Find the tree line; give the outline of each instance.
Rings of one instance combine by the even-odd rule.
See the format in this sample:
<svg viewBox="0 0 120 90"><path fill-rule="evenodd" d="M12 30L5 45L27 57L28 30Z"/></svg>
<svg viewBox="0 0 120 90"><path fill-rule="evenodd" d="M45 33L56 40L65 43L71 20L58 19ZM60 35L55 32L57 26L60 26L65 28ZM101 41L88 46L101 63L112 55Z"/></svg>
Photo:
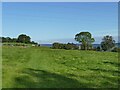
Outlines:
<svg viewBox="0 0 120 90"><path fill-rule="evenodd" d="M55 49L62 49L71 50L69 49L74 50L78 49L85 50L90 50L105 51L112 51L117 52L119 50L120 52L120 49L114 45L116 44L115 41L112 36L106 35L108 36L104 36L101 42L100 46L96 47L98 48L93 47L93 44L91 43L95 42L95 39L93 38L91 33L89 32L81 32L76 34L74 39L78 42L79 42L79 46L73 43L66 43L68 44L58 43L56 42L52 44L52 48ZM23 34L20 35L16 38L4 37L0 37L1 40L2 38L2 43L8 42L9 43L13 43L11 42L16 43L30 44L34 44L38 46L39 46L41 45L36 42L32 41L31 40L30 36Z"/></svg>
<svg viewBox="0 0 120 90"><path fill-rule="evenodd" d="M73 43L69 43L65 44L59 43L55 42L57 43L53 43L52 48L55 49L63 49L70 50L70 49L74 50L78 49L78 46L77 45Z"/></svg>
<svg viewBox="0 0 120 90"><path fill-rule="evenodd" d="M52 48L57 49L67 49L67 50L71 49L75 49L88 50L104 51L110 51L117 52L119 50L120 52L120 49L117 47L116 46L115 40L113 40L113 37L108 35L103 37L102 41L100 45L101 46L96 47L98 48L93 47L93 44L91 43L95 42L95 39L93 38L91 33L89 32L81 32L77 34L76 34L74 39L81 44L78 46L75 44L71 43L65 44L57 43L53 43Z"/></svg>
<svg viewBox="0 0 120 90"><path fill-rule="evenodd" d="M31 40L30 36L24 35L26 34L22 34L20 35L16 38L4 37L0 37L1 40L2 38L2 43L7 43L5 42L10 43L19 43L32 44L36 44L37 45L39 43L32 41Z"/></svg>

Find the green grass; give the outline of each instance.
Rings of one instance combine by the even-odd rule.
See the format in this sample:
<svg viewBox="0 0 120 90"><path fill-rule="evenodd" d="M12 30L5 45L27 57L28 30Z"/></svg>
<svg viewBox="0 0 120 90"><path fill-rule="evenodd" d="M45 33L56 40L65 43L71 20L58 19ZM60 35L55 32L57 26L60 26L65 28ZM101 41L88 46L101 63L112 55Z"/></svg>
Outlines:
<svg viewBox="0 0 120 90"><path fill-rule="evenodd" d="M2 55L3 60L2 64L3 70L2 77L3 75L3 88L117 88L118 86L118 80L120 71L118 71L118 53L108 52L85 51L73 50L52 49L43 47L31 47L27 48L17 47L11 47L3 46Z"/></svg>

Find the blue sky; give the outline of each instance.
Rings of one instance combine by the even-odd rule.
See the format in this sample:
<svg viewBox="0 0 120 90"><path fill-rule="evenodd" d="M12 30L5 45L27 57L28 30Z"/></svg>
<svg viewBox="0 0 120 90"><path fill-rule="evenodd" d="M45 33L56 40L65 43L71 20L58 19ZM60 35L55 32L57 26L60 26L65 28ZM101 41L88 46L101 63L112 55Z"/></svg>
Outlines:
<svg viewBox="0 0 120 90"><path fill-rule="evenodd" d="M36 41L40 43L48 43L59 42L63 43L72 42L76 43L74 40L75 34L76 34L83 31L88 31L92 34L96 41L95 43L100 43L103 36L108 35L112 35L117 42L118 32L118 3L116 2L107 2L102 3L98 2L90 3L81 3L83 2L75 3L64 2L62 3L52 3L54 2L48 3L41 3L43 2L35 3L26 2L20 3L12 3L5 2L7 3L2 3L2 17L3 23L2 21L3 27L2 36L16 37L20 34L25 34L29 35L32 39L32 40Z"/></svg>

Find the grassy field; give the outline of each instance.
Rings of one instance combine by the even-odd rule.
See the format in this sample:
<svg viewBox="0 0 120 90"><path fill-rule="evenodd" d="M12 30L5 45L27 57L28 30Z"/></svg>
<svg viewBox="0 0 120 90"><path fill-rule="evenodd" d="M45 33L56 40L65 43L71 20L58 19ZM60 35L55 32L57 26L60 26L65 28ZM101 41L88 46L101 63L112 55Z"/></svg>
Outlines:
<svg viewBox="0 0 120 90"><path fill-rule="evenodd" d="M3 88L117 88L118 86L118 75L120 71L118 71L118 53L112 52L104 52L88 51L70 50L66 50L52 49L45 47L31 47L27 48L17 47L11 47L3 46L2 55L3 60L2 65L3 69Z"/></svg>

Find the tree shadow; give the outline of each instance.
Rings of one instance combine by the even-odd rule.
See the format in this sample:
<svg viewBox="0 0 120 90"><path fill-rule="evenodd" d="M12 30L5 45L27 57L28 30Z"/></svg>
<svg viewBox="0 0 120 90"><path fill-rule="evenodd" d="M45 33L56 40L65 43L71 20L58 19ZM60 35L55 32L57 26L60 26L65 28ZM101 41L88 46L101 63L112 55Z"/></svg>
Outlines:
<svg viewBox="0 0 120 90"><path fill-rule="evenodd" d="M100 77L103 78L104 78L104 82L101 82L101 86L103 86L111 88L118 88L119 84L118 80L119 82L119 77L120 71L118 70L110 70L98 68L94 69L89 69L96 72L97 72L111 73L114 77L108 76L104 76L104 75Z"/></svg>
<svg viewBox="0 0 120 90"><path fill-rule="evenodd" d="M110 88L108 87L113 88L117 88L118 86L116 85L118 85L115 79L107 76L103 77L101 77L97 76L97 77L93 75L92 76L90 75L89 74L82 77L83 76L79 76L79 78L83 78L80 80L84 80L88 81L88 82L80 81L79 82L76 80L72 78L68 78L70 77L68 76L72 77L71 76L75 77L73 76L78 77L73 74L67 75L68 77L58 74L43 70L34 69L30 68L27 68L23 70L22 71L19 75L14 78L14 81L13 88ZM91 77L98 78L99 78L98 81L100 78L104 80L105 81L101 81L97 86L97 81L96 83L92 82L89 82L90 81L88 80L92 80ZM96 69L95 70L96 72Z"/></svg>
<svg viewBox="0 0 120 90"><path fill-rule="evenodd" d="M119 67L120 65L120 63L118 62L113 62L109 61L105 61L102 63L109 64L110 64L116 67Z"/></svg>
<svg viewBox="0 0 120 90"><path fill-rule="evenodd" d="M114 77L112 77L104 76L104 80L106 81L102 82L101 81L101 86L104 85L107 87L112 88L116 88L116 90L118 90L119 86L120 86L119 81L119 79Z"/></svg>
<svg viewBox="0 0 120 90"><path fill-rule="evenodd" d="M83 88L87 88L89 85L84 84L86 83L81 83L74 79L69 78L58 74L49 72L44 70L39 70L29 68L25 69L22 73L22 75L15 78L15 88L22 88L20 87L25 88L78 88L82 87Z"/></svg>
<svg viewBox="0 0 120 90"><path fill-rule="evenodd" d="M108 72L115 74L117 74L117 76L120 72L120 70L112 70L108 69L110 70L98 68L93 68L95 69L89 69L95 71Z"/></svg>

